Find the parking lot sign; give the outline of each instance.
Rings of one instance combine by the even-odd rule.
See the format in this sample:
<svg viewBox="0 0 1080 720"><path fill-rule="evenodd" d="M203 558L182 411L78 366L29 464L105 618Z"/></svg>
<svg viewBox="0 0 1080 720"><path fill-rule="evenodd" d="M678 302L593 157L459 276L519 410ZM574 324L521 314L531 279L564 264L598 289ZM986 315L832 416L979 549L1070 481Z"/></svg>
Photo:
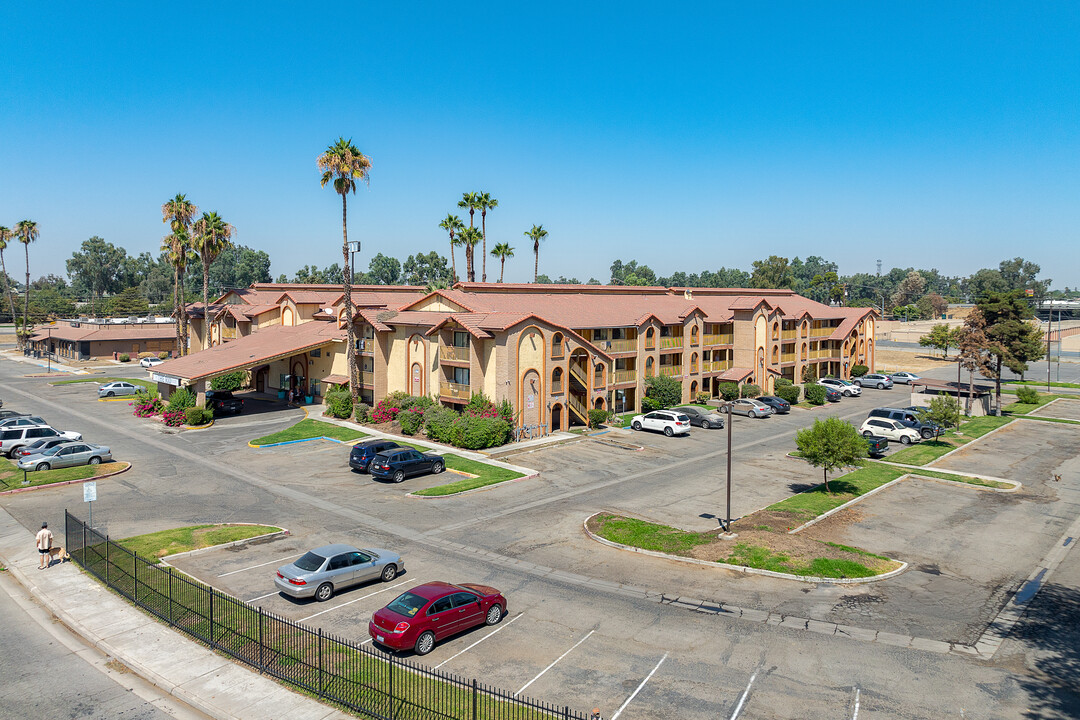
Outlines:
<svg viewBox="0 0 1080 720"><path fill-rule="evenodd" d="M84 496L84 502L92 502L97 499L96 486L96 481L90 481L83 484Z"/></svg>

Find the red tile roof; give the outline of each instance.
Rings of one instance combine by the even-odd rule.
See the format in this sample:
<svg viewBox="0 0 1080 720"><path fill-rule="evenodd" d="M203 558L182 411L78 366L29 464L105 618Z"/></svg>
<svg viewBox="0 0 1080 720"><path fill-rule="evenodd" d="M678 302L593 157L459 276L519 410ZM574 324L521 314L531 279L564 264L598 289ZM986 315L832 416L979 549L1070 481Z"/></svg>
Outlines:
<svg viewBox="0 0 1080 720"><path fill-rule="evenodd" d="M97 342L115 340L150 340L176 338L176 327L174 323L93 324L82 324L78 329L65 323L53 325L50 330L48 326L40 328L31 336L31 340L58 339L70 341L86 341Z"/></svg>
<svg viewBox="0 0 1080 720"><path fill-rule="evenodd" d="M743 380L754 373L752 368L731 368L716 376L715 379L721 381L730 381L739 382Z"/></svg>

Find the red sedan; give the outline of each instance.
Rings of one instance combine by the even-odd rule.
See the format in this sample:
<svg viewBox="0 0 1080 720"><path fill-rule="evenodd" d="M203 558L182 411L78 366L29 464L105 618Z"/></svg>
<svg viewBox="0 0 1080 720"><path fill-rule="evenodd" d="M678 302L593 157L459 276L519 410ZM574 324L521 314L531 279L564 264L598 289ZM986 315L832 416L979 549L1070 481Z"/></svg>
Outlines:
<svg viewBox="0 0 1080 720"><path fill-rule="evenodd" d="M374 614L369 624L369 634L377 644L396 650L412 649L419 655L425 655L433 649L437 641L480 625L497 625L506 614L507 601L501 593L492 587L468 583L458 585L442 582L433 582L417 586L399 596L385 607Z"/></svg>

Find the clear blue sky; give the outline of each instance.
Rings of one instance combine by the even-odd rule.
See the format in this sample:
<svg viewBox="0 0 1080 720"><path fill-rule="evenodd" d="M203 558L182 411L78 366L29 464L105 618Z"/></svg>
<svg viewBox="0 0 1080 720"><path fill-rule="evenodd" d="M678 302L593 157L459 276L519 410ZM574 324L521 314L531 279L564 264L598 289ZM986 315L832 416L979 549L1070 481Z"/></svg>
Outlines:
<svg viewBox="0 0 1080 720"><path fill-rule="evenodd" d="M1017 254L1039 263L1057 287L1080 285L1080 3L704 3L674 15L655 3L492 3L279 3L93 4L5 2L0 8L4 39L0 69L0 225L35 218L42 234L31 255L31 274L64 273L64 261L88 236L99 235L131 252L156 251L164 234L159 205L178 191L237 226L239 242L270 252L274 274L340 261L340 200L318 184L315 157L342 134L372 158L371 184L350 201L350 236L364 242L361 267L378 251L400 257L449 245L437 224L466 190L489 191L501 201L489 222L489 244L508 240L518 251L507 267L507 281L532 279L532 255L523 231L540 222L551 232L540 255L541 273L606 280L612 259L638 259L661 274L748 265L766 255L821 255L839 262L843 274L911 264L963 275Z"/></svg>

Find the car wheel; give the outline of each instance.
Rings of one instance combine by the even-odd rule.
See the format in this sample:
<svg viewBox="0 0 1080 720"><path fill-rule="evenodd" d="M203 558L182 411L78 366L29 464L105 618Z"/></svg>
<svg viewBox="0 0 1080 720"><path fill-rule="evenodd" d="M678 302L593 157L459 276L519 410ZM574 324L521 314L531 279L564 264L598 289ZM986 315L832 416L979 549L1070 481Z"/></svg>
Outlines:
<svg viewBox="0 0 1080 720"><path fill-rule="evenodd" d="M886 387L885 386L883 383L879 383L876 385L877 389L882 390Z"/></svg>
<svg viewBox="0 0 1080 720"><path fill-rule="evenodd" d="M334 594L334 590L331 583L324 583L317 587L315 595L315 599L320 602L328 601Z"/></svg>
<svg viewBox="0 0 1080 720"><path fill-rule="evenodd" d="M863 437L869 438L872 437L872 432L868 430L862 433Z"/></svg>
<svg viewBox="0 0 1080 720"><path fill-rule="evenodd" d="M850 397L854 396L854 392L850 390L846 390L844 394L845 396Z"/></svg>
<svg viewBox="0 0 1080 720"><path fill-rule="evenodd" d="M109 391L106 393L106 397L112 397L114 396L114 392L113 391Z"/></svg>
<svg viewBox="0 0 1080 720"><path fill-rule="evenodd" d="M902 444L906 445L911 443L911 440L909 436L903 435L900 439L901 444Z"/></svg>
<svg viewBox="0 0 1080 720"><path fill-rule="evenodd" d="M96 465L101 463L101 458L96 456L92 457L88 460L88 465Z"/></svg>
<svg viewBox="0 0 1080 720"><path fill-rule="evenodd" d="M921 435L923 439L931 439L934 435L934 431L928 428L921 429Z"/></svg>
<svg viewBox="0 0 1080 720"><path fill-rule="evenodd" d="M633 430L638 431L642 430L642 426L640 422L634 422L632 425Z"/></svg>
<svg viewBox="0 0 1080 720"><path fill-rule="evenodd" d="M486 617L486 624L490 626L498 624L501 620L503 616L503 611L500 605L496 604L489 608Z"/></svg>
<svg viewBox="0 0 1080 720"><path fill-rule="evenodd" d="M444 471L444 466L442 462L438 462L433 463L431 472L434 474L438 474Z"/></svg>
<svg viewBox="0 0 1080 720"><path fill-rule="evenodd" d="M50 465L46 462L42 462L36 466L35 470L40 471L46 471L50 469Z"/></svg>
<svg viewBox="0 0 1080 720"><path fill-rule="evenodd" d="M391 563L384 567L381 577L384 582L391 582L397 575L397 568L395 564Z"/></svg>
<svg viewBox="0 0 1080 720"><path fill-rule="evenodd" d="M755 411L751 409L748 413L748 417L753 419L757 417Z"/></svg>
<svg viewBox="0 0 1080 720"><path fill-rule="evenodd" d="M664 430L664 434L668 437L672 437L673 435L673 431L671 427L665 427Z"/></svg>
<svg viewBox="0 0 1080 720"><path fill-rule="evenodd" d="M414 647L414 650L417 655L425 655L431 652L435 645L435 637L433 633L429 631L425 631L418 637Z"/></svg>
<svg viewBox="0 0 1080 720"><path fill-rule="evenodd" d="M404 472L401 470L399 470L394 473L393 478L393 482L397 483L401 483L405 478Z"/></svg>

